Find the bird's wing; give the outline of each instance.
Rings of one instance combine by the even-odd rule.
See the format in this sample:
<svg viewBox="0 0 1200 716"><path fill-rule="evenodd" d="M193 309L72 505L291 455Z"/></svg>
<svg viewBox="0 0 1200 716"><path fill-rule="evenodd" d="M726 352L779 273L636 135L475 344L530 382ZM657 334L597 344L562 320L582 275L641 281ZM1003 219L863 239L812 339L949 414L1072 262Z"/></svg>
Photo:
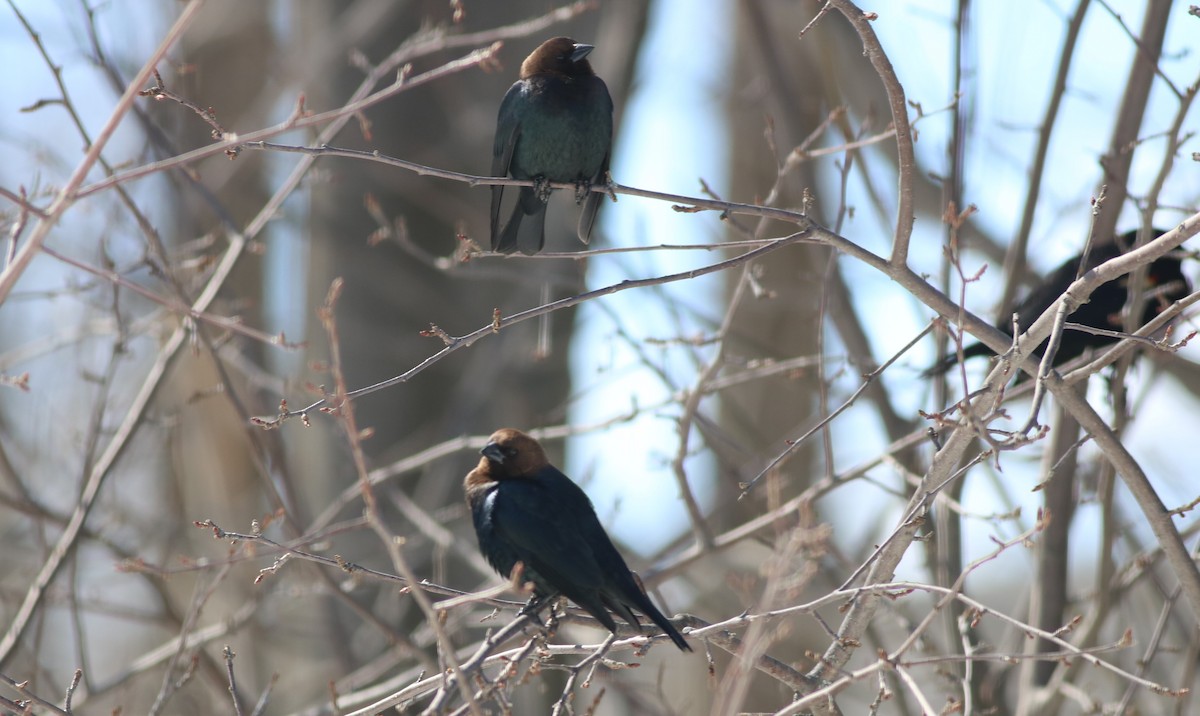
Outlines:
<svg viewBox="0 0 1200 716"><path fill-rule="evenodd" d="M519 558L514 555L509 545L496 537L496 533L493 516L497 491L493 489L477 496L471 495L468 500L471 508L473 521L481 551L488 562L507 579L511 576L512 570Z"/></svg>
<svg viewBox="0 0 1200 716"><path fill-rule="evenodd" d="M588 499L581 489L554 468L548 466L534 479L524 478L507 481L494 503L493 522L495 531L512 546L513 553L541 576L553 588L589 610L596 601L595 593L606 587L605 560L596 553L607 546L615 551L603 530Z"/></svg>
<svg viewBox="0 0 1200 716"><path fill-rule="evenodd" d="M577 232L579 239L585 244L589 243L596 217L606 194L597 192L590 192L585 200L584 206L580 216ZM596 177L592 179L592 183L600 182L601 183L608 184L609 154L606 154L600 171Z"/></svg>
<svg viewBox="0 0 1200 716"><path fill-rule="evenodd" d="M515 107L519 102L522 91L521 83L516 83L508 90L499 109L493 151L492 176L503 177L508 175L514 149L520 134L520 124ZM490 212L491 226L491 241L494 251L498 241L500 232L499 226L501 203L504 186L493 186Z"/></svg>
<svg viewBox="0 0 1200 716"><path fill-rule="evenodd" d="M605 83L598 78L594 78L594 91L600 98L603 110L599 113L600 121L607 123L607 145L610 149L605 155L599 171L596 176L590 178L591 183L600 183L607 184L611 153L613 104ZM591 192L586 199L580 217L577 232L579 238L584 244L588 244L599 208L606 197L606 193Z"/></svg>
<svg viewBox="0 0 1200 716"><path fill-rule="evenodd" d="M1027 330L1031 324L1063 294L1074 280L1079 270L1080 256L1074 256L1058 266L1037 283L1035 287L1013 308L1017 314L1021 332ZM1119 247L1112 243L1093 245L1088 257L1088 263L1084 270L1089 270L1119 255L1120 251ZM1011 316L1001 317L1002 331L1011 332Z"/></svg>

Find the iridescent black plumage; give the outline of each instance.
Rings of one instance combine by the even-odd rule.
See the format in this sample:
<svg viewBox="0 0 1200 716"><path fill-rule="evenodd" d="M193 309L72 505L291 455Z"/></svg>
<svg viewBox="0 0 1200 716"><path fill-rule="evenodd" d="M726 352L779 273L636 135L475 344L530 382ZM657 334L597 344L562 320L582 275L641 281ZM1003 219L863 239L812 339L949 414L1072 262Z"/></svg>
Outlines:
<svg viewBox="0 0 1200 716"><path fill-rule="evenodd" d="M1088 301L1067 317L1067 322L1112 331L1122 331L1121 312L1127 300L1130 274L1097 287ZM1146 298L1139 324L1148 323L1167 305L1189 294L1191 290L1188 280L1182 272L1180 257L1169 254L1152 262L1147 272L1146 291L1156 293ZM1062 264L1049 274L1024 298L1014 308L1020 329L1025 330L1064 293L1077 276L1081 256L1075 256ZM1090 349L1102 348L1117 342L1118 338L1068 328L1064 331L1053 363L1057 366L1077 358ZM1087 271L1118 256L1133 246L1138 232L1130 231L1113 241L1094 246L1089 254ZM959 360L954 352L941 359L925 372L925 376L940 375L949 370ZM963 347L964 359L995 353L982 343L971 343ZM1002 322L997 328L1007 334L1011 332L1011 322ZM1040 358L1043 343L1034 354ZM1153 229L1154 235L1160 235L1166 231Z"/></svg>
<svg viewBox="0 0 1200 716"><path fill-rule="evenodd" d="M521 64L520 79L509 88L499 109L493 154L492 175L551 182L576 182L582 186L606 180L611 149L613 104L605 83L595 75L586 58L593 48L566 37L558 37L545 41ZM497 186L492 189L491 216L491 249L507 254L518 249L525 254L538 253L544 244L544 221L549 192L532 187L521 187L517 203L506 225L500 226L501 199L505 188ZM589 191L582 199L584 205L577 233L584 244L589 241L594 221L604 194Z"/></svg>
<svg viewBox="0 0 1200 716"><path fill-rule="evenodd" d="M661 628L681 650L691 650L681 634L649 599L604 530L586 493L549 463L538 441L514 429L501 429L492 435L477 467L466 476L464 487L481 550L488 562L504 576L509 576L518 562L524 564L523 579L533 584L535 597L566 596L615 633L616 625L608 609L632 625L641 628L631 609L637 609Z"/></svg>

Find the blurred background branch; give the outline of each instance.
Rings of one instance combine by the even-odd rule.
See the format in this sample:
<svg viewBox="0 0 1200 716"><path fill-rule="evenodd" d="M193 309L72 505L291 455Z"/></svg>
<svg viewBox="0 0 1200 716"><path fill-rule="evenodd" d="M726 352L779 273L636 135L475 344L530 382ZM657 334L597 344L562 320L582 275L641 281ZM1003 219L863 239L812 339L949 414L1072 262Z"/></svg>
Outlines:
<svg viewBox="0 0 1200 716"><path fill-rule="evenodd" d="M1190 457L1200 393L1193 293L1168 312L1171 334L1141 328L1138 290L1113 325L1145 336L1040 384L1045 403L979 359L939 380L921 372L972 334L1003 352L1015 302L1050 269L1094 242L1137 228L1139 250L1104 267L1123 286L1146 286L1150 261L1170 247L1196 277L1187 240L1200 231L1194 158L1195 16L1177 2L1051 0L1042 4L896 1L879 8L805 0L577 2L249 2L202 0L158 6L5 0L0 27L11 73L0 101L0 233L0 567L0 711L62 713L467 713L1190 713L1198 673L1195 487ZM613 637L573 604L517 616L526 597L479 556L460 486L490 432L504 425L526 429L583 488L655 602L687 632L690 656L623 625ZM616 102L613 183L589 250L578 250L568 184L549 203L546 252L532 257L488 254L488 182L488 171L498 104L529 51L554 34L596 45L589 58ZM1070 295L1099 284L1089 273Z"/></svg>

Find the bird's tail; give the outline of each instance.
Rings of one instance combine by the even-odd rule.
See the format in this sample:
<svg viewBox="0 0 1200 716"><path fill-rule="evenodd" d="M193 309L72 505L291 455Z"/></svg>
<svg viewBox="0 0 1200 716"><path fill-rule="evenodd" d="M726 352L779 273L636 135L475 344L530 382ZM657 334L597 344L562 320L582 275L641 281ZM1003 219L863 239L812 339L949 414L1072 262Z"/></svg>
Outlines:
<svg viewBox="0 0 1200 716"><path fill-rule="evenodd" d="M930 378L940 376L946 373L958 363L958 356L957 352L952 352L939 359L921 374L921 378ZM963 348L963 360L982 355L990 355L991 351L983 343L973 343Z"/></svg>
<svg viewBox="0 0 1200 716"><path fill-rule="evenodd" d="M596 192L592 192L584 199L583 207L579 220L577 232L579 238L585 245L589 243L592 231L598 211L606 195Z"/></svg>
<svg viewBox="0 0 1200 716"><path fill-rule="evenodd" d="M613 598L612 595L604 594L600 596L602 603L633 626L641 630L641 625L630 607L636 608L645 615L669 636L678 648L683 651L693 651L682 635L660 611L653 605L645 591L640 579L635 573L631 573L632 581L624 591L626 598ZM610 626L610 630L616 631Z"/></svg>
<svg viewBox="0 0 1200 716"><path fill-rule="evenodd" d="M654 605L650 599L640 578L636 573L630 572L635 590L627 592L632 599L634 606L644 614L666 634L681 651L693 651L682 635L667 618ZM614 609L629 621L632 615L626 606L621 604L622 609ZM629 623L638 625L635 619Z"/></svg>
<svg viewBox="0 0 1200 716"><path fill-rule="evenodd" d="M505 226L494 246L494 250L503 253L511 253L518 250L525 254L530 255L538 253L544 245L544 229L546 210L546 203L540 200L533 189L529 187L521 187L519 199L508 222Z"/></svg>
<svg viewBox="0 0 1200 716"><path fill-rule="evenodd" d="M649 611L643 610L646 615L660 628L667 634L675 645L682 651L693 651L682 635L667 618L652 605L649 605Z"/></svg>
<svg viewBox="0 0 1200 716"><path fill-rule="evenodd" d="M949 353L936 361L921 373L921 377L927 379L941 376L950 371L953 366L957 364L958 358L956 353Z"/></svg>

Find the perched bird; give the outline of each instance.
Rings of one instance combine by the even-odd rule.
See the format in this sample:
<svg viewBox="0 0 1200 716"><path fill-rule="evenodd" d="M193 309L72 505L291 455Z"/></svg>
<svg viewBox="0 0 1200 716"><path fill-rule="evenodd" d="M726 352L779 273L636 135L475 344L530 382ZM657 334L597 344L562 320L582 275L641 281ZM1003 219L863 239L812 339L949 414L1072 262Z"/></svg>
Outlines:
<svg viewBox="0 0 1200 716"><path fill-rule="evenodd" d="M500 429L490 437L478 465L465 477L464 488L481 551L489 563L507 578L519 561L524 566L523 579L533 584L535 600L561 595L568 597L615 634L617 629L609 609L640 630L641 626L631 609L637 609L662 629L681 650L691 651L683 636L652 603L602 527L590 501L582 489L549 463L539 442L516 429Z"/></svg>
<svg viewBox="0 0 1200 716"><path fill-rule="evenodd" d="M499 108L493 153L492 176L538 181L538 187L520 187L519 198L510 218L501 231L499 221L504 187L493 186L490 216L492 250L500 252L534 254L543 248L545 215L550 193L549 182L576 182L576 201L585 203L578 225L578 236L585 244L589 241L594 221L604 195L587 190L593 182L606 181L612 140L613 104L605 84L593 71L586 58L594 48L565 37L555 37L544 42L522 62L519 80L510 87Z"/></svg>
<svg viewBox="0 0 1200 716"><path fill-rule="evenodd" d="M1147 295L1140 320L1141 325L1149 322L1170 303L1188 295L1192 289L1181 269L1181 259L1168 253L1150 264L1146 279ZM1130 274L1101 285L1091 295L1089 301L1067 317L1067 321L1089 327L1114 331L1122 331L1122 309L1127 300ZM1081 256L1075 256L1057 267L1014 307L1020 329L1025 330L1064 293L1076 277ZM1059 347L1054 360L1056 366L1072 361L1089 349L1100 348L1118 342L1118 338L1067 328L1063 331ZM1137 231L1129 231L1114 241L1093 246L1088 258L1087 271L1120 255L1133 246L1137 235ZM957 354L950 353L924 372L926 377L943 374L957 362ZM973 343L963 348L963 358L995 354L983 343ZM1002 322L996 327L1006 333L1011 333L1011 322ZM1160 235L1166 231L1153 229L1154 235ZM1043 345L1034 353L1040 358Z"/></svg>

